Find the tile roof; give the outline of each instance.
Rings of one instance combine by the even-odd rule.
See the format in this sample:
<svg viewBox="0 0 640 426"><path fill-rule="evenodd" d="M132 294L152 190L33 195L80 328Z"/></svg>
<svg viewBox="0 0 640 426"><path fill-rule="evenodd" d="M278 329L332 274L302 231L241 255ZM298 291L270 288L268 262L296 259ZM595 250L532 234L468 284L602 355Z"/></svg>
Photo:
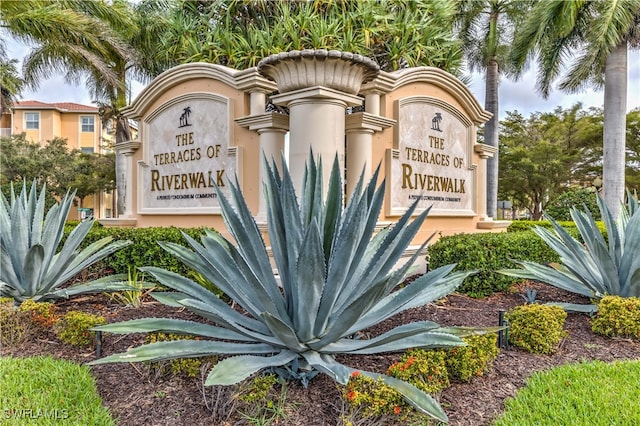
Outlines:
<svg viewBox="0 0 640 426"><path fill-rule="evenodd" d="M71 102L46 103L34 100L27 100L15 102L13 107L19 109L23 108L36 109L56 109L62 112L98 112L98 108L93 106L89 106Z"/></svg>

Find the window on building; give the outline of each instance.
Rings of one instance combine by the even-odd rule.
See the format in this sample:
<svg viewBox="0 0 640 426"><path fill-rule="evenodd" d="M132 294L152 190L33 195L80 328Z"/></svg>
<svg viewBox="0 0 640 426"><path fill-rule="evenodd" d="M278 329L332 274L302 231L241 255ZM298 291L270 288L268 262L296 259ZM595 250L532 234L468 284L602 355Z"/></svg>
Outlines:
<svg viewBox="0 0 640 426"><path fill-rule="evenodd" d="M82 126L81 131L84 132L94 132L94 117L90 116L82 116L81 118Z"/></svg>
<svg viewBox="0 0 640 426"><path fill-rule="evenodd" d="M82 147L81 150L83 153L88 154L93 154L94 152L94 148L92 147Z"/></svg>
<svg viewBox="0 0 640 426"><path fill-rule="evenodd" d="M26 129L39 129L39 122L40 114L36 112L37 113L25 113L25 121Z"/></svg>

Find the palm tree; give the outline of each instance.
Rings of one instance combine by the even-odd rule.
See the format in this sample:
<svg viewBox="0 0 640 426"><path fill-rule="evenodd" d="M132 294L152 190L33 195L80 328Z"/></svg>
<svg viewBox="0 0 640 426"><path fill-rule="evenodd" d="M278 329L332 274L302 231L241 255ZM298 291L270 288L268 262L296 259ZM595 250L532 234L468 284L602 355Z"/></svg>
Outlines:
<svg viewBox="0 0 640 426"><path fill-rule="evenodd" d="M427 65L441 68L454 73L458 72L461 61L460 43L453 36L455 9L454 2L436 2L425 0L370 1L366 0L314 0L303 2L284 0L216 0L205 2L181 0L172 13L172 28L163 38L162 60L176 64L197 61L216 63L239 69L254 66L262 59L272 54L295 49L334 49L358 53L376 60L383 70L390 71L400 68L403 63L413 66Z"/></svg>
<svg viewBox="0 0 640 426"><path fill-rule="evenodd" d="M544 97L548 96L553 82L564 72L558 88L563 91L576 92L590 86L599 89L604 87L603 178L603 198L611 213L617 218L625 189L625 128L627 85L627 47L637 48L640 44L640 0L621 0L613 1L553 0L537 2L527 21L519 31L514 41L512 59L518 71L524 70L527 59L537 55L538 80L537 87ZM571 65L566 63L567 57L572 59Z"/></svg>
<svg viewBox="0 0 640 426"><path fill-rule="evenodd" d="M127 26L130 19L125 15L116 13L117 8L102 1L86 2L75 0L24 0L19 2L0 2L0 23L13 38L28 43L32 43L42 46L32 52L27 59L33 66L26 67L29 75L25 75L26 83L31 86L37 86L38 79L47 78L52 72L63 72L70 82L79 82L78 68L71 60L64 62L59 58L82 58L82 62L87 63L101 71L103 80L116 84L117 78L101 59L107 56L114 50L124 55L127 51L123 42L117 38L110 25Z"/></svg>
<svg viewBox="0 0 640 426"><path fill-rule="evenodd" d="M63 73L68 82L77 84L84 77L86 86L99 104L103 120L113 120L116 124L116 144L131 139L130 127L127 119L120 112L127 103L128 78L133 77L149 79L163 70L158 61L150 58L154 55L159 33L166 22L161 16L167 5L163 0L148 0L133 6L125 0L103 1L59 0L55 1L33 0L24 0L20 2L0 2L3 24L15 38L37 44L24 60L23 71L27 84L36 87L40 81L56 71ZM118 215L124 212L125 189L123 156L119 155L116 161L116 174L118 201Z"/></svg>
<svg viewBox="0 0 640 426"><path fill-rule="evenodd" d="M24 87L24 81L19 74L16 67L17 59L8 59L5 53L4 46L0 45L0 116L5 109L9 109L14 103Z"/></svg>
<svg viewBox="0 0 640 426"><path fill-rule="evenodd" d="M498 89L501 75L513 75L513 68L509 62L509 52L515 24L525 15L529 3L516 0L463 0L459 3L458 22L460 39L462 40L464 54L470 71L485 72L485 109L494 115L484 126L484 142L497 148L499 144L499 100ZM487 215L491 217L497 217L497 205L499 160L497 152L493 158L488 159L487 166Z"/></svg>

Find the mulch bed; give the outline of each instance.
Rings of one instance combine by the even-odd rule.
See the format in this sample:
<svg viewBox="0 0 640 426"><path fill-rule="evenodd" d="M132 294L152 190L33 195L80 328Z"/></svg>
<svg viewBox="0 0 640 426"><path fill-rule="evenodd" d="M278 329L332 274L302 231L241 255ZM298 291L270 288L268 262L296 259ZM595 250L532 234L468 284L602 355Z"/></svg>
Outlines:
<svg viewBox="0 0 640 426"><path fill-rule="evenodd" d="M554 355L535 355L516 348L501 351L489 372L467 384L455 382L438 397L453 425L487 425L502 412L505 399L514 395L532 373L566 363L593 360L640 359L640 341L607 338L591 332L589 317L583 314L569 314L565 324L567 334ZM202 388L203 378L155 377L141 364L112 364L91 367L102 400L121 426L164 425L224 425L243 424L237 415L225 418L230 406L224 405L231 400L231 388ZM475 299L459 294L452 294L443 301L402 313L369 330L372 335L376 335L397 325L419 320L432 320L444 326L497 326L498 312L523 304L524 285L512 292L501 293L482 299ZM321 374L312 380L307 389L294 382L287 387L287 417L278 425L337 425L345 407L336 383ZM62 312L73 309L103 315L109 323L143 317L169 317L200 320L188 311L170 308L149 300L140 308L126 308L112 302L103 295L76 298L58 304ZM26 356L48 354L82 363L96 359L95 351L80 349L61 343L51 334L32 339L20 345L0 348L0 356ZM366 370L383 372L400 357L397 353L372 356L342 356L338 359L348 365ZM107 334L103 338L103 355L121 352L144 343L144 334L122 335ZM557 301L587 303L587 299L543 284L527 283L525 287L537 289L540 302Z"/></svg>

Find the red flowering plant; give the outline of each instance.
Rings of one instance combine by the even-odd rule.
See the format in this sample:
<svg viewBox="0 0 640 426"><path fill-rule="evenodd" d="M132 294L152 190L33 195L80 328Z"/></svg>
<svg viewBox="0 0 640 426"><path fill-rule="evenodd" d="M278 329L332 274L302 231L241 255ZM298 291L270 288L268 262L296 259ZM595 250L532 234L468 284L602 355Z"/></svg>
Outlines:
<svg viewBox="0 0 640 426"><path fill-rule="evenodd" d="M377 380L362 374L358 371L354 371L351 375L349 382L342 389L342 394L351 407L360 408L363 417L375 417L389 415L397 416L408 413L413 410L408 410L409 406L404 400L402 395L391 387L385 384L381 377Z"/></svg>
<svg viewBox="0 0 640 426"><path fill-rule="evenodd" d="M402 357L399 361L390 366L387 373L391 376L410 383L427 393L431 394L439 392L450 385L448 373L446 366L446 351L439 350L409 349Z"/></svg>

